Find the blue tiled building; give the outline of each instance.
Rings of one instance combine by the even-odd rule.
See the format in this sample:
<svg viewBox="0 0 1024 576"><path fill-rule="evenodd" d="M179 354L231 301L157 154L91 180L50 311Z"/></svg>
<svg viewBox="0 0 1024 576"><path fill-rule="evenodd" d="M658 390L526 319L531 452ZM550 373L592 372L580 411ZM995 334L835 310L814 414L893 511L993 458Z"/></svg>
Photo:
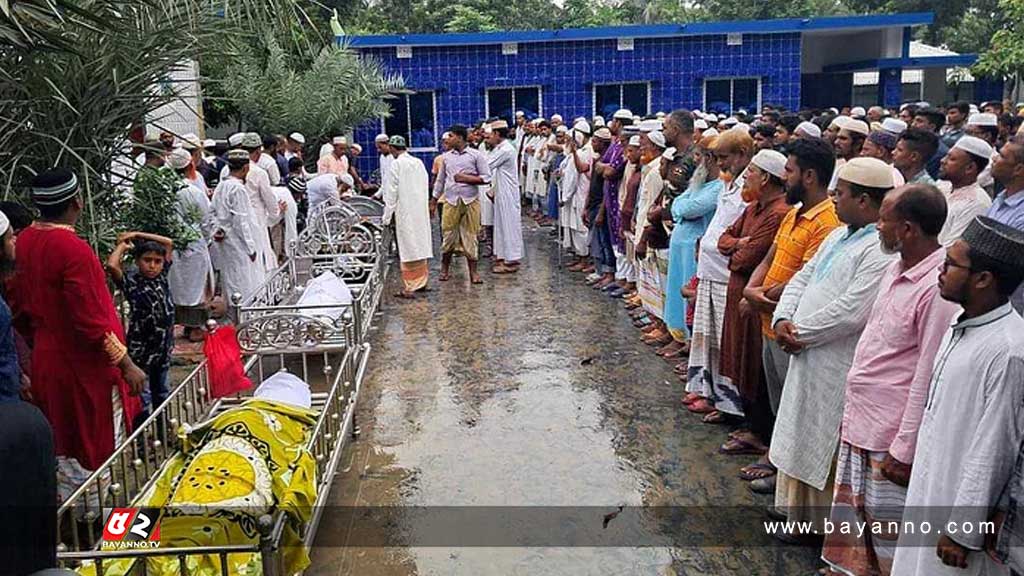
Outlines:
<svg viewBox="0 0 1024 576"><path fill-rule="evenodd" d="M975 55L960 55L957 60L909 58L911 28L932 23L931 13L904 14L735 22L649 25L564 30L337 38L362 54L378 58L388 70L402 74L407 89L392 99L392 117L356 128L355 138L365 149L359 168L367 172L378 167L372 139L380 132L406 135L412 151L425 158L435 155L440 134L453 123L471 123L489 116L510 117L516 109L531 115L559 113L568 120L577 116L608 115L621 106L643 114L683 107L728 113L740 108L756 111L766 103L791 108L846 105L852 96L852 73L863 70L881 70L878 102L893 106L900 102L900 69L965 65L974 61Z"/></svg>

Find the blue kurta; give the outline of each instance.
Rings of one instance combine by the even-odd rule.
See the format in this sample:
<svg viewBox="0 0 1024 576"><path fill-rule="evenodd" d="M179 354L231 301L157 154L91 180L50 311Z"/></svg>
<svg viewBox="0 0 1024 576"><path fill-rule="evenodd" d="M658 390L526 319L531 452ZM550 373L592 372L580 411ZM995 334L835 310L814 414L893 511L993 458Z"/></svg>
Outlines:
<svg viewBox="0 0 1024 576"><path fill-rule="evenodd" d="M665 293L664 319L670 330L681 332L689 336L685 323L687 301L682 297L680 290L696 273L697 268L696 253L697 242L705 232L715 212L718 197L724 188L724 183L719 179L704 183L700 188L687 190L673 201L671 211L675 226L672 232L669 249L669 263L668 280Z"/></svg>

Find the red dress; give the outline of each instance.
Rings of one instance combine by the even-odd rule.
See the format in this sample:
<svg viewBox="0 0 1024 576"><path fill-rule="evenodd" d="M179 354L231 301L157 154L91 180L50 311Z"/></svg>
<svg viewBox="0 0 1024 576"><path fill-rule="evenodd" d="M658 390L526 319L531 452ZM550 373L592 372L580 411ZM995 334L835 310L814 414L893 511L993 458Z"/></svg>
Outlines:
<svg viewBox="0 0 1024 576"><path fill-rule="evenodd" d="M112 389L119 390L127 429L141 407L138 397L131 397L117 364L126 353L124 334L99 260L88 244L76 235L70 226L37 223L18 234L16 272L11 284L12 308L17 324L32 346L32 396L53 427L56 455L74 458L86 469L95 470L114 452Z"/></svg>

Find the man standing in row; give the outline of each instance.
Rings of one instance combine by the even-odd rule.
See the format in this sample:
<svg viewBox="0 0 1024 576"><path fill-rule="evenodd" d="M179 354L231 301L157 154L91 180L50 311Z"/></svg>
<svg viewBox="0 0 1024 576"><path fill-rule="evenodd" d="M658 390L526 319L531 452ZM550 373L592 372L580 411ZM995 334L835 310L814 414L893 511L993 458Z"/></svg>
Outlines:
<svg viewBox="0 0 1024 576"><path fill-rule="evenodd" d="M490 183L491 177L486 157L476 149L467 146L468 131L464 125L454 125L449 131L450 150L445 152L434 183L433 196L430 203L431 212L437 209L437 200L443 196L444 203L441 223L442 237L442 269L438 280L447 281L450 277L450 265L453 254L458 253L465 255L472 284L483 284L477 270L478 252L478 236L481 220L479 196L479 186Z"/></svg>
<svg viewBox="0 0 1024 576"><path fill-rule="evenodd" d="M517 272L523 253L523 245L520 200L516 151L508 140L509 128L505 120L497 120L490 125L491 131L488 137L488 144L492 147L487 157L488 169L491 175L491 188L490 192L494 205L494 234L493 247L495 262L492 272L498 274L508 274Z"/></svg>
<svg viewBox="0 0 1024 576"><path fill-rule="evenodd" d="M428 206L429 190L429 180L424 163L406 152L406 142L404 136L392 136L388 144L394 155L394 161L389 167L390 173L383 190L384 209L383 222L388 225L394 216L399 255L403 290L395 294L397 298L413 299L416 292L427 288L429 274L428 261L432 256L430 217Z"/></svg>

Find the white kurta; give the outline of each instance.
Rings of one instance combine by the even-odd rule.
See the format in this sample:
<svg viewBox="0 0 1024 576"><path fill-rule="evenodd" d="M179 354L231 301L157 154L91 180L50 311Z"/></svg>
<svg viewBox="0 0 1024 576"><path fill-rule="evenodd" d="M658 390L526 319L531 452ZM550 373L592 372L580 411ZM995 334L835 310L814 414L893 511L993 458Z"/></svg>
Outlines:
<svg viewBox="0 0 1024 576"><path fill-rule="evenodd" d="M257 245L252 232L252 208L246 186L238 179L230 176L221 179L213 195L213 209L216 222L214 231L223 231L224 237L222 241L217 242L222 294L230 304L235 294L241 295L243 299L258 288L263 276L257 264L250 259L250 255L257 252Z"/></svg>
<svg viewBox="0 0 1024 576"><path fill-rule="evenodd" d="M271 186L281 186L281 176L279 167L275 159L271 156L265 153L262 153L257 163L257 165L264 169L267 172Z"/></svg>
<svg viewBox="0 0 1024 576"><path fill-rule="evenodd" d="M660 159L656 159L641 167L641 179L634 216L634 240L638 246L648 222L647 218L649 210L664 186L664 182L660 173Z"/></svg>
<svg viewBox="0 0 1024 576"><path fill-rule="evenodd" d="M270 220L275 219L279 216L280 211L276 196L271 189L269 176L266 171L256 164L250 161L248 174L245 183L251 205L250 216L253 220L251 232L257 246L257 264L263 269L259 274L260 282L265 277L267 272L274 270L277 266L277 259L272 247L268 229ZM226 165L221 171L221 179L225 178L230 174Z"/></svg>
<svg viewBox="0 0 1024 576"><path fill-rule="evenodd" d="M594 159L594 152L592 146L588 141L587 145L577 150L575 160L570 153L570 159L574 164L574 169L577 173L575 189L570 207L570 228L577 232L588 233L588 228L584 222L584 218L591 180L591 172ZM577 158L580 164L588 167L587 172L580 172L575 165Z"/></svg>
<svg viewBox="0 0 1024 576"><path fill-rule="evenodd" d="M313 214L316 208L325 202L340 201L340 194L338 189L337 178L333 173L316 175L307 182L306 194L308 203L308 213Z"/></svg>
<svg viewBox="0 0 1024 576"><path fill-rule="evenodd" d="M866 324L879 289L881 276L896 257L882 253L875 224L850 233L845 225L831 232L815 255L787 284L774 314L772 325L782 320L792 320L805 349L791 357L770 447L770 461L781 471L820 491L824 489L838 444L844 404L846 379L860 335Z"/></svg>
<svg viewBox="0 0 1024 576"><path fill-rule="evenodd" d="M488 194L491 188L491 184L487 184L478 187L479 193L481 212L481 225L486 226L494 226L494 209L493 202ZM486 156L488 151L485 143L481 143L478 147L479 151Z"/></svg>
<svg viewBox="0 0 1024 576"><path fill-rule="evenodd" d="M168 280L174 304L180 306L195 306L205 303L207 295L212 295L214 278L209 247L216 221L210 201L206 193L194 185L189 184L180 188L177 193L177 209L182 218L187 218L193 214L199 218L199 222L193 225L194 230L202 237L192 242L184 250L174 249L174 264L168 272Z"/></svg>
<svg viewBox="0 0 1024 576"><path fill-rule="evenodd" d="M949 182L942 181L938 186L946 193L947 207L947 217L944 225L938 237L940 244L945 247L949 247L961 236L975 216L986 214L992 202L986 191L976 182L969 185L950 191L951 186Z"/></svg>
<svg viewBox="0 0 1024 576"><path fill-rule="evenodd" d="M284 226L284 251L287 256L291 256L294 251L294 247L293 243L297 238L298 234L297 227L297 220L298 208L293 196L288 188L283 186L272 186L272 190L280 202L284 203L286 207L285 212L269 222L270 226L275 226L283 220Z"/></svg>
<svg viewBox="0 0 1024 576"><path fill-rule="evenodd" d="M519 183L515 149L506 139L488 154L487 159L491 174L491 181L494 198L494 232L493 251L497 259L513 262L520 260L523 255L523 243Z"/></svg>
<svg viewBox="0 0 1024 576"><path fill-rule="evenodd" d="M571 154L566 154L563 159L559 168L561 175L558 186L560 207L559 214L559 221L562 228L567 229L571 228L572 216L571 204L576 191L576 182L579 175L576 169L575 162Z"/></svg>
<svg viewBox="0 0 1024 576"><path fill-rule="evenodd" d="M403 151L393 162L387 186L383 195L385 205L383 220L386 225L394 219L395 229L401 262L410 262L433 258L429 205L429 177L424 164L421 160Z"/></svg>
<svg viewBox="0 0 1024 576"><path fill-rule="evenodd" d="M930 389L918 435L918 440L906 502L904 522L928 520L933 528L932 533L915 537L901 533L892 570L892 575L967 576L1007 573L981 551L985 535L979 531L977 523L987 521L991 510L998 502L1011 475L1024 429L1024 320L1007 304L979 317L954 322L946 334L936 356ZM945 566L936 555L937 529L946 535L948 522L975 524L974 533L947 534L956 542L974 551L967 556L967 570Z"/></svg>

